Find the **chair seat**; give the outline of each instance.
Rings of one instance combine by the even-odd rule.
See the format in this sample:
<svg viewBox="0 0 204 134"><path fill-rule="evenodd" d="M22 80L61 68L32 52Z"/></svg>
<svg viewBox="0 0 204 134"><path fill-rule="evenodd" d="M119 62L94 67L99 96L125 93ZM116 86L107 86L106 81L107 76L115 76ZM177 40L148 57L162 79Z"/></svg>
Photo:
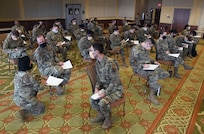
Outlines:
<svg viewBox="0 0 204 134"><path fill-rule="evenodd" d="M123 97L116 101L112 103L111 104L111 108L114 108L118 106L123 104L124 103L126 98L125 99L125 95L123 95Z"/></svg>

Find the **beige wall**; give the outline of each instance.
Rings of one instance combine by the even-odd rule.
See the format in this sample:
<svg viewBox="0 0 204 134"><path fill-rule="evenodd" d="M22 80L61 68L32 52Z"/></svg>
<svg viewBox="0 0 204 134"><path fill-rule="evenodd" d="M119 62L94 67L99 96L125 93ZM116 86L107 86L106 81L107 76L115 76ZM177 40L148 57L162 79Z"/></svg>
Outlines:
<svg viewBox="0 0 204 134"><path fill-rule="evenodd" d="M191 9L191 11L188 24L191 25L197 26L201 25L200 22L200 21L203 17L200 16L204 16L204 14L202 13L204 1L202 0L163 0L162 5L160 21L160 23L167 23L171 24L173 20L174 13L174 9L177 8Z"/></svg>

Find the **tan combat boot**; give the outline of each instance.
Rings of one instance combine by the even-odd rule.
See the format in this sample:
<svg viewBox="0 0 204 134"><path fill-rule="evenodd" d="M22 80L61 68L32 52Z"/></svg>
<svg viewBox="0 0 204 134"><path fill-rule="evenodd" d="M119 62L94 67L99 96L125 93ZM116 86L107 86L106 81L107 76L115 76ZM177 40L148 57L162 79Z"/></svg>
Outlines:
<svg viewBox="0 0 204 134"><path fill-rule="evenodd" d="M105 118L101 112L98 112L97 116L93 118L90 120L92 124L93 123L97 123L103 121L104 121Z"/></svg>
<svg viewBox="0 0 204 134"><path fill-rule="evenodd" d="M155 91L154 90L150 90L150 92L147 98L149 100L150 100L153 104L158 105L161 103L157 100L159 99L154 98L157 97L155 95Z"/></svg>
<svg viewBox="0 0 204 134"><path fill-rule="evenodd" d="M111 115L109 113L109 116L106 116L104 121L102 125L102 129L107 129L111 127L112 125L111 119Z"/></svg>

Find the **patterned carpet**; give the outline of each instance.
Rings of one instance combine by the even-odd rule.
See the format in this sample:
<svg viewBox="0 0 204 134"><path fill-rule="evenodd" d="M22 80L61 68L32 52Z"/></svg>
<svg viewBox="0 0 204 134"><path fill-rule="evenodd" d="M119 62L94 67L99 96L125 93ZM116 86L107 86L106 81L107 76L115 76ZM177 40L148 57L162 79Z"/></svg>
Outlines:
<svg viewBox="0 0 204 134"><path fill-rule="evenodd" d="M125 117L122 116L122 107L118 108L112 109L113 113L112 115L113 125L111 129L105 131L100 128L100 124L94 124L90 123L88 115L89 107L89 98L91 94L91 86L85 71L83 69L84 64L82 61L80 56L77 52L76 46L69 52L69 58L72 59L73 66L71 79L66 87L66 91L65 95L61 96L54 95L50 96L48 88L38 94L38 98L46 104L46 112L42 115L36 117L30 116L28 122L23 123L19 120L18 107L14 104L12 99L13 91L13 79L15 71L12 67L11 73L8 70L8 64L6 61L6 55L3 56L0 62L0 86L1 90L0 95L0 134L11 134L15 133L20 134L35 134L39 133L46 134L57 134L59 133L70 134L139 134L149 133L161 134L165 133L170 134L175 134L204 133L204 112L203 114L204 107L202 102L204 85L203 86L204 75L204 52L203 54L204 46L204 40L201 40L197 48L199 55L186 63L195 67L192 71L185 71L180 65L179 73L184 79L169 78L160 81L162 88L161 94L159 97L161 104L158 106L153 105L148 101L146 99L146 95L143 90L145 84L143 80L139 80L135 76L132 80L128 90L128 83L132 73L131 67L125 68L121 67L120 74L125 91L126 98L125 113ZM34 75L38 74L36 65L32 71ZM96 112L92 109L91 113L91 117L95 116ZM127 63L129 63L127 57L126 59ZM200 108L201 103L202 103L202 107Z"/></svg>

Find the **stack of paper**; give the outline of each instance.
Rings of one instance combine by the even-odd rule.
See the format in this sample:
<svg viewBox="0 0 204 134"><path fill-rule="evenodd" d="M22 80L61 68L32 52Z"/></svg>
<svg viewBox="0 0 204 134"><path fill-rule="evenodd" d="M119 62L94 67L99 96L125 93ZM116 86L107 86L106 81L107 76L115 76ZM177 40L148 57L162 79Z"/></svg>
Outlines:
<svg viewBox="0 0 204 134"><path fill-rule="evenodd" d="M180 54L181 53L177 53L175 54L168 54L169 56L176 57L177 58Z"/></svg>
<svg viewBox="0 0 204 134"><path fill-rule="evenodd" d="M70 41L71 41L71 36L66 36L63 38L65 38Z"/></svg>
<svg viewBox="0 0 204 134"><path fill-rule="evenodd" d="M62 66L63 69L69 69L73 68L72 64L70 60L69 60L65 62L64 63Z"/></svg>
<svg viewBox="0 0 204 134"><path fill-rule="evenodd" d="M95 100L99 99L100 98L99 93L96 93L92 95L91 98Z"/></svg>
<svg viewBox="0 0 204 134"><path fill-rule="evenodd" d="M137 44L135 45L139 44L139 41L138 40L134 40L133 43L133 44Z"/></svg>
<svg viewBox="0 0 204 134"><path fill-rule="evenodd" d="M154 70L160 65L151 64L147 64L150 66L148 67L143 68L143 70Z"/></svg>
<svg viewBox="0 0 204 134"><path fill-rule="evenodd" d="M63 80L63 79L52 76L49 76L46 82L46 85L53 86L59 86L59 85Z"/></svg>

